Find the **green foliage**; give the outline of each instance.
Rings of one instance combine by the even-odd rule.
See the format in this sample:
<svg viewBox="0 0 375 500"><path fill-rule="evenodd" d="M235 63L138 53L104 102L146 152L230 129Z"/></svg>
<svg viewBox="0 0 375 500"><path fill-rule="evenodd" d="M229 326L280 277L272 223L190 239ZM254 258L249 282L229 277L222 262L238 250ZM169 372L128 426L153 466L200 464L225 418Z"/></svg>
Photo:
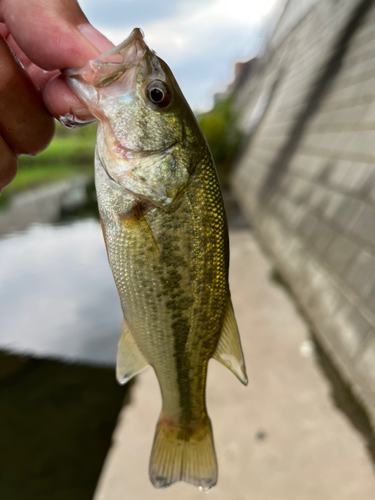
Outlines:
<svg viewBox="0 0 375 500"><path fill-rule="evenodd" d="M20 157L19 164L20 170L29 167L34 167L42 165L67 165L71 164L75 165L94 164L94 156L96 136L96 123L80 128L68 130L59 123L57 123L55 136L48 148L44 151L35 157L27 156Z"/></svg>
<svg viewBox="0 0 375 500"><path fill-rule="evenodd" d="M211 150L222 186L225 187L228 185L231 168L233 161L241 140L241 134L236 124L237 119L237 115L233 110L231 104L232 96L228 96L217 101L213 109L208 112L200 114L197 117L199 123Z"/></svg>
<svg viewBox="0 0 375 500"><path fill-rule="evenodd" d="M59 123L57 123L55 136L48 148L35 157L29 156L21 156L19 159L19 166L17 174L12 183L2 191L0 198L0 209L6 207L12 195L22 191L62 180L74 176L82 174L90 177L94 177L94 157L97 125L96 123L80 128L68 130Z"/></svg>

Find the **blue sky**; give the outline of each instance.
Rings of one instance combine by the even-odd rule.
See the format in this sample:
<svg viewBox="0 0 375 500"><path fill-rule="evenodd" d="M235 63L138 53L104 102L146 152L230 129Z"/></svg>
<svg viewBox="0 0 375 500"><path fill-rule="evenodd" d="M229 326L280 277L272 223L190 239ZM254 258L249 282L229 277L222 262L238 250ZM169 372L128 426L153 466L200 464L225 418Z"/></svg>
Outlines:
<svg viewBox="0 0 375 500"><path fill-rule="evenodd" d="M160 2L146 0L79 0L80 5L92 24L116 44L120 43L127 37L134 27L141 27L145 33L147 44L154 50L168 63L175 75L187 99L194 110L205 110L211 108L213 93L224 90L233 78L233 66L236 61L245 61L256 54L262 41L264 30L273 14L278 0L164 0Z"/></svg>

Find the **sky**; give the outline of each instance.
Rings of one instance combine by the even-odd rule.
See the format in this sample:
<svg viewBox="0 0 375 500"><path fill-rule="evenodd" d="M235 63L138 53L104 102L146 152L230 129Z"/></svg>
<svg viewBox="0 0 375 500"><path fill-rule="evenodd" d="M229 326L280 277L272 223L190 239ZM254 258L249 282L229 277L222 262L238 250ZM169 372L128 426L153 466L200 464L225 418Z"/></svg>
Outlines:
<svg viewBox="0 0 375 500"><path fill-rule="evenodd" d="M256 55L263 41L265 31L280 2L273 0L167 0L160 1L142 0L79 0L81 7L92 24L101 31L115 44L121 43L130 33L134 27L140 27L144 32L147 43L171 68L185 96L193 109L199 111L210 109L213 103L213 95L224 90L234 77L234 64L238 61L245 61Z"/></svg>

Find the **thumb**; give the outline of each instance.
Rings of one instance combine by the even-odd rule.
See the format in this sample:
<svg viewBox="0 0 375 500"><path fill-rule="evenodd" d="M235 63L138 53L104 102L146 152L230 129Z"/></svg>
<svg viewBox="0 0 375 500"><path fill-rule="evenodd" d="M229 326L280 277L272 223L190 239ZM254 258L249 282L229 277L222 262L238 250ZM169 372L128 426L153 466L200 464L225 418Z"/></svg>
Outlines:
<svg viewBox="0 0 375 500"><path fill-rule="evenodd" d="M0 20L5 23L19 47L34 64L48 71L72 67L83 67L87 62L114 46L101 33L91 26L79 6L76 0L0 0Z"/></svg>

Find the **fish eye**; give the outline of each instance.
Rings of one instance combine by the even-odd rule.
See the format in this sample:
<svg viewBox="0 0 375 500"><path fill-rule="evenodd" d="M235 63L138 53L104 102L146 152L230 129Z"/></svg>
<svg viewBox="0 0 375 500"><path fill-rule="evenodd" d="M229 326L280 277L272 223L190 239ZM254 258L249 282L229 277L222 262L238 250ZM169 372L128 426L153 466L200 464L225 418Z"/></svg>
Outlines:
<svg viewBox="0 0 375 500"><path fill-rule="evenodd" d="M171 101L172 97L170 92L166 85L160 81L156 80L148 85L146 89L146 95L149 100L155 105L160 108L164 108L168 106Z"/></svg>

